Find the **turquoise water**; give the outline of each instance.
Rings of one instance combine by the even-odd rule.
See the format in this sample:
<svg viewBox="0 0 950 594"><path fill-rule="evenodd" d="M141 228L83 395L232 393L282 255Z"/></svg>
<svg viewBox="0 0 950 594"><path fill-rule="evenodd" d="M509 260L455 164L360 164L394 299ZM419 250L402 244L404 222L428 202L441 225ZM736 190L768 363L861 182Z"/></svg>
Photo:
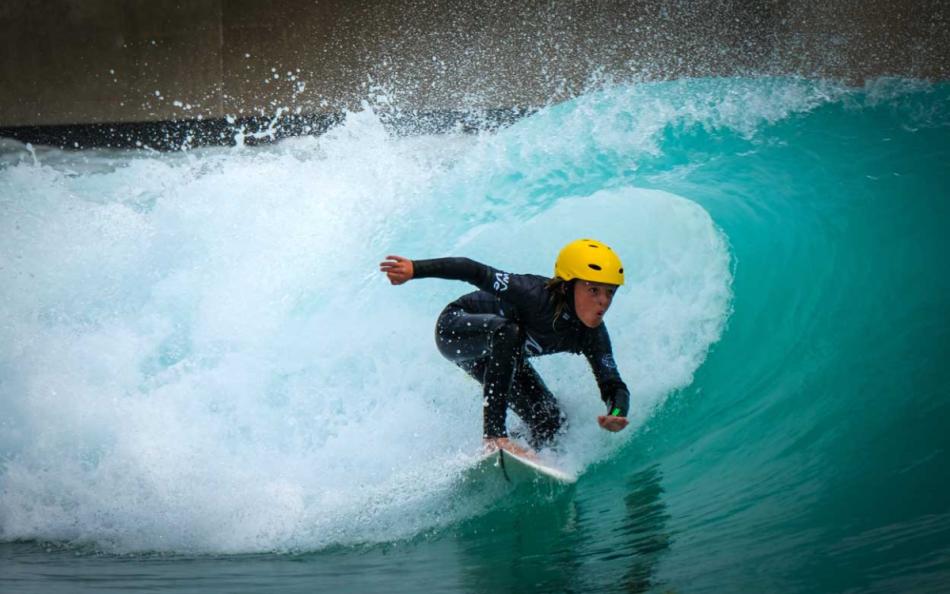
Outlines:
<svg viewBox="0 0 950 594"><path fill-rule="evenodd" d="M630 591L937 592L950 580L950 370L950 282L941 261L950 251L950 85L882 78L856 90L830 82L780 78L687 80L611 87L548 108L493 134L400 137L389 132L368 108L326 135L267 146L157 153L68 152L4 143L0 156L0 573L4 588L16 591L193 590L209 586L230 591ZM546 273L560 244L586 234L608 241L623 256L631 277L607 317L620 369L633 391L632 427L616 436L595 427L601 406L584 359L564 355L538 360L538 367L572 420L560 451L544 454L581 478L563 493L471 491L455 480L479 445L478 387L436 353L431 336L435 315L466 287L433 279L390 288L375 268L388 252L415 258L465 254L511 271Z"/></svg>

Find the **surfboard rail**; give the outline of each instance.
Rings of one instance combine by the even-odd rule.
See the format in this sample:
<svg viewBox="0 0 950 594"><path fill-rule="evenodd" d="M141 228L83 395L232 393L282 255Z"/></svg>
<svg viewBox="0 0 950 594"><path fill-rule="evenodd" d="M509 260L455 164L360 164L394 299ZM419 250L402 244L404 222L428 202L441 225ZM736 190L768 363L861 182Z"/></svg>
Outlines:
<svg viewBox="0 0 950 594"><path fill-rule="evenodd" d="M577 477L564 471L535 460L514 454L506 450L501 449L486 454L477 461L471 469L474 474L500 474L505 482L514 485L530 482L568 485L573 484L577 481Z"/></svg>

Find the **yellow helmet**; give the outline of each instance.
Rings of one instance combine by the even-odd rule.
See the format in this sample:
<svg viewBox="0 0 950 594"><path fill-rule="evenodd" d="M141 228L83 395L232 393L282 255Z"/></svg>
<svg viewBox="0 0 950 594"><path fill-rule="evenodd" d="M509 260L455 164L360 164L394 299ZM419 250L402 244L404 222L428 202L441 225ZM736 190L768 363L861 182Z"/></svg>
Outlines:
<svg viewBox="0 0 950 594"><path fill-rule="evenodd" d="M577 279L615 285L624 285L624 272L622 262L613 250L604 243L590 239L580 239L570 243L563 247L558 256L555 264L554 275L566 281Z"/></svg>

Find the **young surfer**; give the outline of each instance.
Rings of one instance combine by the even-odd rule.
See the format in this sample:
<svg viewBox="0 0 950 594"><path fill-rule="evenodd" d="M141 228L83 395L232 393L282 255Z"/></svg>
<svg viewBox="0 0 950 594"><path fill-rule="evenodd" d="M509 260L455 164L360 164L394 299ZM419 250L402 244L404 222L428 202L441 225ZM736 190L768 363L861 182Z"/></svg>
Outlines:
<svg viewBox="0 0 950 594"><path fill-rule="evenodd" d="M592 367L603 401L607 404L607 414L598 416L598 425L615 433L628 425L629 392L616 367L603 317L610 306L616 290L625 280L620 258L606 245L595 240L581 239L568 244L558 254L552 278L529 274L514 274L498 270L467 258L446 258L414 260L390 254L379 266L394 286L412 279L437 278L466 281L481 289L465 295L447 305L438 318L435 338L440 353L482 383L484 398L484 441L489 448L502 448L521 455L533 455L508 440L506 428L506 409L511 408L530 428L530 444L537 449L549 444L561 428L564 418L556 400L532 366L525 358L559 352L583 353Z"/></svg>

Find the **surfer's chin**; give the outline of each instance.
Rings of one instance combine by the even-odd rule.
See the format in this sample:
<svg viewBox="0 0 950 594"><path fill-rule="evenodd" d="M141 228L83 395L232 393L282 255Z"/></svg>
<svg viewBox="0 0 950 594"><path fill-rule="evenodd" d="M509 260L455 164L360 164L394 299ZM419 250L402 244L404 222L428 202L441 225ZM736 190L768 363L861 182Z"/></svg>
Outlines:
<svg viewBox="0 0 950 594"><path fill-rule="evenodd" d="M586 327L591 328L596 328L603 324L603 317L596 317L592 320L587 320L581 319L581 321Z"/></svg>

